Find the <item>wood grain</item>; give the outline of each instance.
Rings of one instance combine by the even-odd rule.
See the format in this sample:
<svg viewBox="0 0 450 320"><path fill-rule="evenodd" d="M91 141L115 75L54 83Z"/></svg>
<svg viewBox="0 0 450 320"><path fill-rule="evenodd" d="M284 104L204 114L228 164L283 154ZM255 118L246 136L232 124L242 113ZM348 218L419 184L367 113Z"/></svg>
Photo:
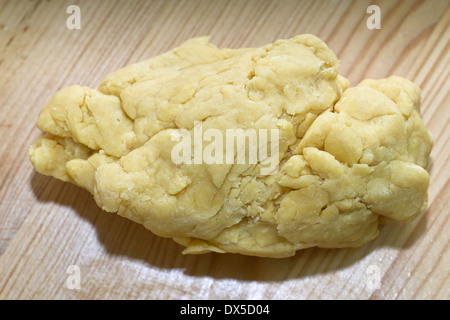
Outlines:
<svg viewBox="0 0 450 320"><path fill-rule="evenodd" d="M450 2L446 0L415 1L110 1L8 1L0 0L0 298L7 299L259 299L450 299L449 265L450 187L449 107L450 103ZM35 124L40 108L55 91L74 83L95 87L108 73L126 65L160 54L194 36L211 35L211 42L221 47L258 46L302 33L312 33L322 38L341 59L341 71L354 85L364 78L379 78L394 74L410 78L423 89L422 117L435 140L433 149L428 211L412 223L385 225L375 241L358 248L333 250L307 249L288 259L266 259L226 254L209 254L198 256L183 256L181 247L170 240L156 237L142 227L116 215L102 212L88 193L74 186L35 173L27 157L27 148L39 134ZM371 3L380 6L382 14L381 30L366 29L366 9ZM68 30L66 8L73 3L81 8L81 30ZM82 288L73 291L66 286L69 265L79 265ZM369 284L374 268L380 271L380 286L372 289Z"/></svg>

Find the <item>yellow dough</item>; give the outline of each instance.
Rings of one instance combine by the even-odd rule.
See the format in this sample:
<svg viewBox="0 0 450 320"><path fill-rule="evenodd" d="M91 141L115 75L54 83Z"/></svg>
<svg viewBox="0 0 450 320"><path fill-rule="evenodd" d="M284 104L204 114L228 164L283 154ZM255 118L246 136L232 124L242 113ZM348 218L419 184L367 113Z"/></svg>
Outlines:
<svg viewBox="0 0 450 320"><path fill-rule="evenodd" d="M268 257L286 257L294 255L297 250L314 246L330 248L360 246L376 237L380 223L392 220L410 221L426 209L429 175L426 171L432 140L419 115L420 90L414 83L399 77L364 81L355 87L348 88L348 81L338 74L339 60L323 41L312 35L300 35L290 39L277 41L259 48L219 49L209 43L209 37L194 38L166 53L146 61L128 66L111 74L95 89L75 85L60 90L45 104L39 115L38 126L45 134L37 139L29 151L31 161L38 172L81 186L89 191L103 210L113 212L142 224L157 235L171 238L186 247L183 253L229 252ZM174 164L170 153L176 142L172 138L177 129L194 130L194 122L201 122L204 130L214 128L222 132L234 128L279 130L279 167L275 174L261 175L260 164Z"/></svg>

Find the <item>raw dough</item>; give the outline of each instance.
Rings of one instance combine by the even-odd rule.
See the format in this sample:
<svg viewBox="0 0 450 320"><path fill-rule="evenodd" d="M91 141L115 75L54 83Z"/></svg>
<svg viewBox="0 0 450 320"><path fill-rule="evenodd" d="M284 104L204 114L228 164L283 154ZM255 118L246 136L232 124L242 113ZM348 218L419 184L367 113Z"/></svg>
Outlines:
<svg viewBox="0 0 450 320"><path fill-rule="evenodd" d="M229 252L268 257L285 257L294 255L296 250L316 246L330 248L359 246L377 237L379 223L391 220L411 221L426 209L429 176L426 170L432 140L419 115L420 90L414 83L399 77L363 81L356 87L348 88L348 81L338 74L339 60L323 41L312 35L300 35L288 40L280 40L260 48L219 49L209 43L209 37L194 38L166 53L146 61L128 66L109 75L97 89L73 86L60 90L42 107L37 126L46 133L37 139L29 151L31 161L38 172L74 183L88 190L103 210L113 212L142 224L157 235L171 238L186 247L183 253ZM275 175L260 174L261 164L173 164L170 153L176 143L171 138L178 127L193 131L194 121L201 121L204 129L279 129L279 170Z"/></svg>

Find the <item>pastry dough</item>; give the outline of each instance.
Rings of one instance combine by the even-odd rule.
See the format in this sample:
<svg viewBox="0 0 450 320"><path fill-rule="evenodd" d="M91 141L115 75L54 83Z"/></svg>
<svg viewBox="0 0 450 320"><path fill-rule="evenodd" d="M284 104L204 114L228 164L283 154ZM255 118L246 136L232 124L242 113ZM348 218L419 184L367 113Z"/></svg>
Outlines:
<svg viewBox="0 0 450 320"><path fill-rule="evenodd" d="M128 66L111 74L95 89L73 86L60 90L42 107L37 126L46 133L37 139L29 151L31 161L38 172L79 185L89 191L103 210L121 215L143 225L157 235L171 238L186 247L183 253L229 252L268 257L285 257L294 255L297 250L314 246L332 248L359 246L377 237L380 222L392 220L410 221L426 209L429 176L426 170L432 141L419 115L420 90L414 83L399 77L365 81L349 89L349 81L338 74L339 60L323 41L312 35L300 35L291 39L278 41L258 48L220 49L210 44L208 37L195 38L166 53L146 61ZM279 133L279 167L275 174L261 175L261 162L254 164L174 164L170 154L176 143L172 138L179 128L193 132L195 122L201 122L203 129L215 129L225 133L226 129L276 129Z"/></svg>

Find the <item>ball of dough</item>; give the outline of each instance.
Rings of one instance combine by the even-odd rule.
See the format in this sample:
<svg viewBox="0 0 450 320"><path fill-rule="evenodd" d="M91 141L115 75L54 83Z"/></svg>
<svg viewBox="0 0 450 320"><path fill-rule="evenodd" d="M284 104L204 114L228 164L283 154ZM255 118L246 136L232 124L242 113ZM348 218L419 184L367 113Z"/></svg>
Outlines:
<svg viewBox="0 0 450 320"><path fill-rule="evenodd" d="M60 90L42 107L37 125L45 134L37 139L28 152L36 171L80 186L88 190L103 210L116 213L143 225L157 235L171 238L186 247L183 253L229 252L268 257L286 257L294 255L297 250L315 246L327 248L352 247L364 244L377 236L380 222L392 220L410 221L426 209L429 176L426 170L432 140L419 115L420 90L414 83L399 77L364 81L355 87L348 88L348 80L338 74L339 60L323 41L312 35L300 35L291 39L278 41L258 48L220 49L210 44L208 37L195 38L162 55L121 69L111 74L95 89L73 86ZM262 174L263 161L240 163L174 163L171 150L179 143L172 138L182 130L193 137L196 124L224 135L231 129L277 131L277 168L270 174ZM200 151L206 151L208 144L200 145ZM246 143L244 152L249 152L251 145ZM233 149L232 160L238 151Z"/></svg>

